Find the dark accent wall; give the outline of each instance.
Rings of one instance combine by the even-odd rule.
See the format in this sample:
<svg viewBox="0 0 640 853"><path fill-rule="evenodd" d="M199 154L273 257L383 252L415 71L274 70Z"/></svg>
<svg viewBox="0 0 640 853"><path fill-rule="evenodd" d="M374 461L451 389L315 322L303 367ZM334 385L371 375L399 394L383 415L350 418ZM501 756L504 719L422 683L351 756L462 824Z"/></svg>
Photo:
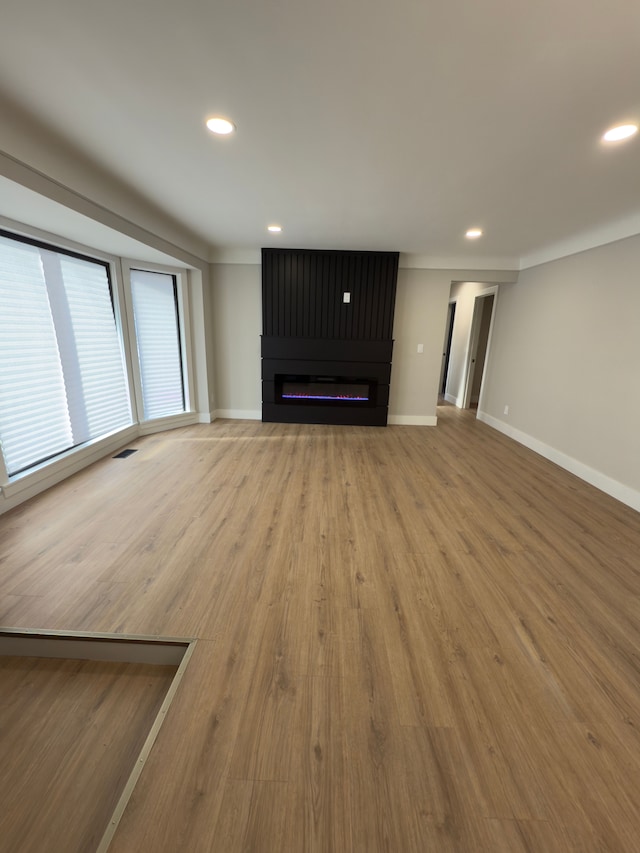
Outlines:
<svg viewBox="0 0 640 853"><path fill-rule="evenodd" d="M263 421L270 421L386 425L393 341L392 336L399 254L389 252L361 252L284 249L262 249L263 334L262 338L263 378ZM283 406L274 401L273 383L275 374L302 374L319 372L342 376L369 378L377 382L376 404L365 411L348 404L343 407L303 406ZM343 302L344 292L350 293L350 303Z"/></svg>
<svg viewBox="0 0 640 853"><path fill-rule="evenodd" d="M262 259L263 307L263 335L270 337L328 338L341 340L388 341L392 339L394 310L398 265L398 253L263 249ZM351 292L351 302L345 305L342 296L344 292Z"/></svg>

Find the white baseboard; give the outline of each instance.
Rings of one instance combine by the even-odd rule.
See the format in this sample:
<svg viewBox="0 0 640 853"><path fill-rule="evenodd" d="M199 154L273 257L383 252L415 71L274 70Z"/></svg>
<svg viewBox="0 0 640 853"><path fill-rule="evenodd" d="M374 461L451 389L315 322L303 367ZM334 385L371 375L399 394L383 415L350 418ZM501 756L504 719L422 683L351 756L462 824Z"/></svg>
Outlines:
<svg viewBox="0 0 640 853"><path fill-rule="evenodd" d="M190 412L147 421L141 423L139 429L139 435L147 435L156 433L194 424L199 422L197 413Z"/></svg>
<svg viewBox="0 0 640 853"><path fill-rule="evenodd" d="M199 412L197 418L197 422L204 424L209 424L214 421L216 416L215 412Z"/></svg>
<svg viewBox="0 0 640 853"><path fill-rule="evenodd" d="M498 419L493 417L482 411L478 411L477 418L535 452L635 510L640 512L640 492L627 486L556 449Z"/></svg>
<svg viewBox="0 0 640 853"><path fill-rule="evenodd" d="M391 425L409 425L432 426L437 426L437 416L400 415L388 415L388 423Z"/></svg>
<svg viewBox="0 0 640 853"><path fill-rule="evenodd" d="M262 420L262 412L259 410L246 410L224 409L218 409L215 413L215 418L235 419L242 420Z"/></svg>
<svg viewBox="0 0 640 853"><path fill-rule="evenodd" d="M434 426L437 424L437 416L401 415L389 415L388 422L391 425L411 425ZM262 420L262 415L261 411L251 410L219 409L215 411L215 418L222 418L244 420Z"/></svg>
<svg viewBox="0 0 640 853"><path fill-rule="evenodd" d="M463 407L462 406L462 400L450 394L445 393L444 397L445 401L450 403L454 405L459 408Z"/></svg>

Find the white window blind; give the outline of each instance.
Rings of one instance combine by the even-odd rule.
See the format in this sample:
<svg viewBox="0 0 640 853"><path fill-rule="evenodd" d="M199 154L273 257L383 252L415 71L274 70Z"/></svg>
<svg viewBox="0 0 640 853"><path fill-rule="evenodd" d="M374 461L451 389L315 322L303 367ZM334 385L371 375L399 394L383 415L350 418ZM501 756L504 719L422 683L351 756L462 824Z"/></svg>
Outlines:
<svg viewBox="0 0 640 853"><path fill-rule="evenodd" d="M185 402L175 280L174 275L131 269L131 285L145 420L157 418L185 412Z"/></svg>
<svg viewBox="0 0 640 853"><path fill-rule="evenodd" d="M63 374L39 250L35 247L0 238L0 435L5 462L9 474L19 471L36 461L49 457L66 449L72 442L71 426L66 403Z"/></svg>
<svg viewBox="0 0 640 853"><path fill-rule="evenodd" d="M117 333L106 272L103 267L72 257L61 256L61 266L70 320L74 333L75 358L69 360L75 367L67 382L69 405L76 440L86 441L111 432L131 423L131 411L120 343ZM77 385L71 395L71 379Z"/></svg>
<svg viewBox="0 0 640 853"><path fill-rule="evenodd" d="M99 437L131 423L131 411L122 355L112 305L106 265L98 262L74 257L52 249L0 235L0 441L8 474L14 475L88 440Z"/></svg>

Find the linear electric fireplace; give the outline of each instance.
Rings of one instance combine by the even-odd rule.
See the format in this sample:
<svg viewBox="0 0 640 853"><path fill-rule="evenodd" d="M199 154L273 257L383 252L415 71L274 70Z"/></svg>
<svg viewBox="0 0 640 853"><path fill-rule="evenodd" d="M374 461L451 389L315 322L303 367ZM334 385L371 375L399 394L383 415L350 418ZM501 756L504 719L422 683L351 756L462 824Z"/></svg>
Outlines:
<svg viewBox="0 0 640 853"><path fill-rule="evenodd" d="M387 422L393 341L392 335L398 262L398 253L281 249L262 249L263 332L261 341L263 420L267 422L385 426Z"/></svg>
<svg viewBox="0 0 640 853"><path fill-rule="evenodd" d="M386 426L389 393L391 342L328 341L313 339L275 339L262 336L262 352L263 420L272 422L345 424Z"/></svg>
<svg viewBox="0 0 640 853"><path fill-rule="evenodd" d="M328 405L345 406L376 406L376 381L360 378L319 375L276 374L274 378L276 403L295 405L305 405L321 403Z"/></svg>

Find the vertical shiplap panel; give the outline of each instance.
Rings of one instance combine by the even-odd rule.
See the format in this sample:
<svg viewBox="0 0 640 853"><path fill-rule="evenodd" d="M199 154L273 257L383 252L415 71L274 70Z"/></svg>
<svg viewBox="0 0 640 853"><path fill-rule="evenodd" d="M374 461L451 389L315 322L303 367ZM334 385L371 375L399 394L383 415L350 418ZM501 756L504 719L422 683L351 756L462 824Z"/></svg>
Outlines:
<svg viewBox="0 0 640 853"><path fill-rule="evenodd" d="M353 307L353 303L347 306L343 302L343 291L351 291L353 283L354 257L350 255L346 255L342 257L342 276L336 291L336 303L338 307L340 322L340 337L349 338L348 324Z"/></svg>
<svg viewBox="0 0 640 853"><path fill-rule="evenodd" d="M307 278L307 264L308 258L304 255L297 256L297 267L295 277L291 284L290 301L292 312L291 325L290 329L293 336L297 337L301 337L304 323L304 316L305 306L304 291Z"/></svg>
<svg viewBox="0 0 640 853"><path fill-rule="evenodd" d="M305 285L303 293L305 302L304 311L305 321L303 329L300 330L301 336L308 337L315 336L315 324L319 321L317 299L319 292L317 281L314 280L313 271L313 259L309 256L306 257L306 266Z"/></svg>
<svg viewBox="0 0 640 853"><path fill-rule="evenodd" d="M273 268L277 258L271 255L266 255L263 250L262 261L262 292L263 302L262 306L263 310L263 335L271 336L275 334L275 325L273 319L274 301L273 284Z"/></svg>
<svg viewBox="0 0 640 853"><path fill-rule="evenodd" d="M326 259L323 259L323 263L315 266L315 273L314 270L314 260L310 257L310 274L309 303L310 319L309 326L312 337L322 337L324 333L323 330L326 320L326 310L324 305L326 268Z"/></svg>
<svg viewBox="0 0 640 853"><path fill-rule="evenodd" d="M380 290L378 278L378 269L377 256L368 257L367 270L367 332L371 339L379 339L378 295Z"/></svg>
<svg viewBox="0 0 640 853"><path fill-rule="evenodd" d="M387 301L385 314L386 324L385 335L386 339L391 340L393 335L393 325L398 271L399 261L399 257L397 254L389 259L390 264L389 275L389 286L386 291L387 293Z"/></svg>
<svg viewBox="0 0 640 853"><path fill-rule="evenodd" d="M322 279L323 318L323 324L321 337L328 338L332 337L333 323L333 302L331 286L336 274L336 258L332 255L326 255L323 264L324 275Z"/></svg>
<svg viewBox="0 0 640 853"><path fill-rule="evenodd" d="M297 275L298 260L296 255L292 255L288 257L289 267L288 275L285 284L284 292L285 304L285 312L284 329L286 334L291 334L292 330L293 299L295 294L294 288Z"/></svg>
<svg viewBox="0 0 640 853"><path fill-rule="evenodd" d="M284 287L286 278L286 269L290 262L289 257L281 256L279 261L276 279L274 281L274 287L278 295L278 302L276 320L276 326L275 335L280 336L284 335L285 311Z"/></svg>
<svg viewBox="0 0 640 853"><path fill-rule="evenodd" d="M345 284L345 290L350 290L352 295L350 305L344 306L346 318L346 330L347 338L356 339L360 337L358 329L359 325L358 321L359 315L364 314L366 306L360 286L362 271L362 260L363 256L359 254L351 257L350 270L350 280L348 284Z"/></svg>
<svg viewBox="0 0 640 853"><path fill-rule="evenodd" d="M269 279L267 267L270 263L271 259L262 252L262 259L261 269L262 277L261 285L262 297L262 334L268 337L271 333L271 328L269 315L270 311L270 295L268 291L268 283Z"/></svg>
<svg viewBox="0 0 640 853"><path fill-rule="evenodd" d="M370 277L370 271L371 259L366 255L362 255L359 260L356 287L356 296L359 306L359 310L354 313L354 321L353 336L359 339L371 339L370 320L370 306L371 294L373 287Z"/></svg>
<svg viewBox="0 0 640 853"><path fill-rule="evenodd" d="M342 286L343 272L343 267L345 260L344 256L336 254L334 261L335 265L335 276L330 282L328 287L330 302L330 321L329 338L340 338L340 313L339 306L336 299L336 293L339 292Z"/></svg>
<svg viewBox="0 0 640 853"><path fill-rule="evenodd" d="M274 278L272 282L272 286L276 300L276 304L274 307L274 315L273 319L274 329L274 335L279 336L283 327L283 318L284 304L281 291L283 278L283 272L287 259L284 257L277 257L274 266Z"/></svg>
<svg viewBox="0 0 640 853"><path fill-rule="evenodd" d="M353 257L348 255L346 256L341 256L342 275L335 297L337 308L337 319L336 336L340 339L348 339L350 336L347 330L347 322L352 304L348 306L343 303L342 298L342 293L353 285Z"/></svg>
<svg viewBox="0 0 640 853"><path fill-rule="evenodd" d="M377 287L372 295L372 314L375 322L372 331L376 339L386 339L384 322L385 312L385 288ZM376 268L375 273L379 276L383 275L382 264L382 259L376 258Z"/></svg>
<svg viewBox="0 0 640 853"><path fill-rule="evenodd" d="M390 340L392 336L398 260L397 253L359 253L306 250L265 250L263 254L262 281L263 305L263 334L268 336L360 340ZM348 306L342 302L343 291L350 291L353 299Z"/></svg>
<svg viewBox="0 0 640 853"><path fill-rule="evenodd" d="M313 327L314 331L314 337L319 338L329 338L329 277L331 274L331 259L325 256L318 265L316 280L316 288L314 295L313 304L317 306L317 314L316 321Z"/></svg>
<svg viewBox="0 0 640 853"><path fill-rule="evenodd" d="M279 258L271 256L265 259L266 267L264 274L264 291L270 301L265 308L268 321L270 335L276 335L277 324L275 319L275 315L278 309L278 300L275 291L274 270L279 263Z"/></svg>

